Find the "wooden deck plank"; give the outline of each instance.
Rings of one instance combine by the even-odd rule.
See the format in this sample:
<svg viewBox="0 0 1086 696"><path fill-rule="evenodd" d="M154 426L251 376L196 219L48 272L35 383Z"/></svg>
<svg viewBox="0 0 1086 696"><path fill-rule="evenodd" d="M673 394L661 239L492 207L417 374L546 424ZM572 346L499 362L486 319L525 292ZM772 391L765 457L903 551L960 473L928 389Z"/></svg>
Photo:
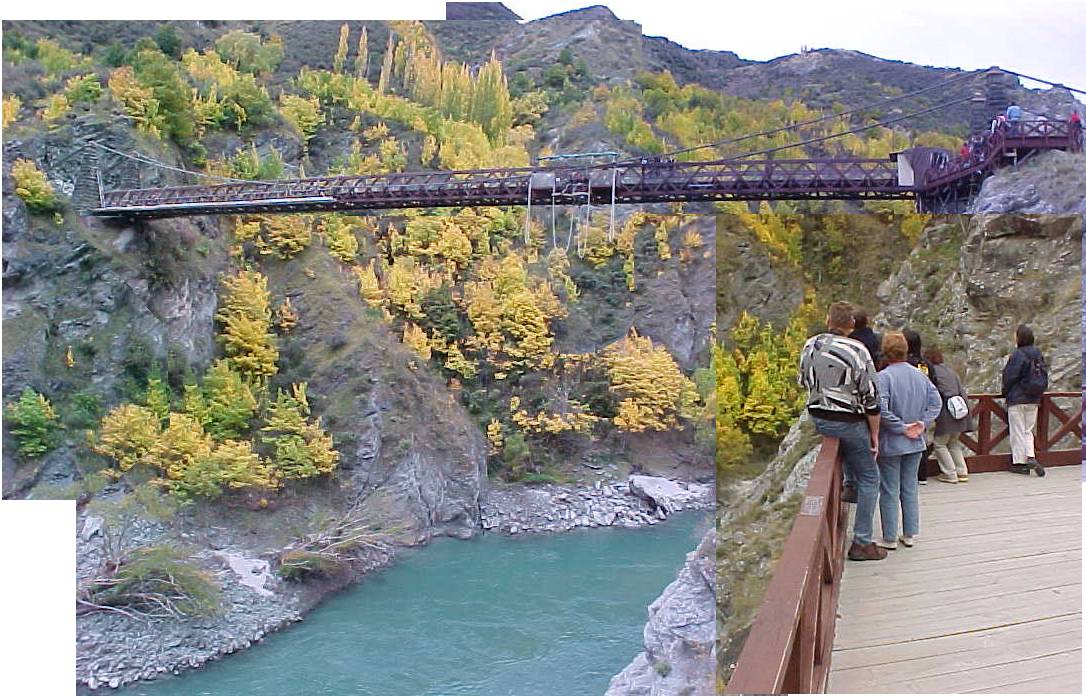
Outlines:
<svg viewBox="0 0 1086 696"><path fill-rule="evenodd" d="M883 562L846 563L828 689L834 693L1081 692L1081 552L1081 466L1050 468L1045 479L1001 473L977 474L965 485L930 484L921 489L921 534L915 547L893 550Z"/></svg>

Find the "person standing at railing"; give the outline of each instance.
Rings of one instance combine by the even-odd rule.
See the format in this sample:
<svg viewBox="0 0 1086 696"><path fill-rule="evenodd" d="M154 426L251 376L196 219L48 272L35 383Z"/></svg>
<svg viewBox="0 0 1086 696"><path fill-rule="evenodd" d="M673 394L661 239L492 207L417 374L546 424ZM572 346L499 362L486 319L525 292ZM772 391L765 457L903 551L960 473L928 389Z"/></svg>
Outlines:
<svg viewBox="0 0 1086 696"><path fill-rule="evenodd" d="M936 420L933 440L935 456L941 471L936 480L947 483L963 483L968 481L968 470L964 454L964 446L960 439L961 433L973 431L972 419L969 412L967 394L958 375L944 361L944 357L940 349L930 348L924 351L924 358L930 367L930 377L942 399L942 409Z"/></svg>
<svg viewBox="0 0 1086 696"><path fill-rule="evenodd" d="M1016 123L1022 119L1022 109L1016 102L1012 102L1007 108L1005 113L1006 119L1010 124L1012 131L1014 128Z"/></svg>
<svg viewBox="0 0 1086 696"><path fill-rule="evenodd" d="M799 383L809 391L807 407L817 433L839 439L846 485L841 500L857 503L852 544L848 552L849 560L882 560L887 554L873 543L873 517L878 498L879 475L876 460L879 443L879 405L874 365L866 347L860 342L848 337L855 329L854 307L848 302L835 302L830 306L826 321L828 330L807 340L801 353Z"/></svg>
<svg viewBox="0 0 1086 696"><path fill-rule="evenodd" d="M1010 472L1028 476L1031 470L1036 472L1038 476L1045 476L1045 471L1035 457L1034 438L1038 407L1048 384L1047 368L1042 353L1034 344L1035 338L1031 328L1024 324L1017 327L1015 334L1017 348L1008 359L1002 373L1002 396L1006 399L1012 461Z"/></svg>
<svg viewBox="0 0 1086 696"><path fill-rule="evenodd" d="M1082 119L1078 109L1074 109L1068 121L1069 129L1069 133L1070 149L1075 150L1081 149L1082 145Z"/></svg>
<svg viewBox="0 0 1086 696"><path fill-rule="evenodd" d="M881 421L879 432L878 462L880 482L879 509L883 537L875 544L882 549L896 549L898 545L899 511L901 524L900 542L910 548L919 534L919 490L917 473L926 448L924 433L937 418L942 408L942 399L929 377L908 362L908 344L903 333L889 333L883 339L882 352L889 364L877 374Z"/></svg>
<svg viewBox="0 0 1086 696"><path fill-rule="evenodd" d="M902 332L907 344L907 351L906 362L915 367L931 380L931 370L922 353L922 341L919 333L906 327ZM927 485L927 467L933 448L933 442L930 432L925 432L925 439L926 447L921 459L917 476L919 483L923 485ZM882 363L877 366L880 371L890 362L884 359Z"/></svg>

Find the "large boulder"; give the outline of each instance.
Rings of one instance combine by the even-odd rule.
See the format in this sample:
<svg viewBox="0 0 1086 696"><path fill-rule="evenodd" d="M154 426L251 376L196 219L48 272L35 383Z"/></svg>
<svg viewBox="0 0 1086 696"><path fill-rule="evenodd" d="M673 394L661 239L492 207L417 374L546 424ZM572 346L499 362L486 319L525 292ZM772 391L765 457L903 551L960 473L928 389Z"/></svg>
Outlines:
<svg viewBox="0 0 1086 696"><path fill-rule="evenodd" d="M654 508L662 510L666 515L692 507L709 498L712 489L710 485L687 482L679 482L660 477L640 475L630 475L629 480L629 488L631 493L649 502Z"/></svg>

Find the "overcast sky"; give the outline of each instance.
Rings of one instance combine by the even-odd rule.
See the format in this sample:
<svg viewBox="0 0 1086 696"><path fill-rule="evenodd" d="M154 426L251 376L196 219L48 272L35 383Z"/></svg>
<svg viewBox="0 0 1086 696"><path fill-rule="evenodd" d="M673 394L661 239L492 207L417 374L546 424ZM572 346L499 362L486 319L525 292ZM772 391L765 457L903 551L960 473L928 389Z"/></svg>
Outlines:
<svg viewBox="0 0 1086 696"><path fill-rule="evenodd" d="M596 4L605 4L620 18L639 22L646 34L664 36L691 49L731 50L746 59L765 60L797 52L803 47L849 48L885 58L930 65L974 69L994 65L1086 89L1086 0L982 0L912 0L893 2L842 0L617 0L602 3L588 0L507 0L504 4L526 20ZM140 0L115 0L109 3L88 3L77 0L53 0L48 3L8 3L5 16L68 19L90 18L349 19L443 19L446 5L443 0L396 0L392 2L333 0L302 5L292 0L188 0L184 3L149 4Z"/></svg>
<svg viewBox="0 0 1086 696"><path fill-rule="evenodd" d="M765 60L797 52L802 48L849 48L885 58L929 65L975 69L993 65L1086 89L1086 2L1079 0L1040 2L993 0L911 0L907 2L805 1L770 1L618 0L602 3L566 0L509 0L504 4L523 18L533 19L592 4L606 4L619 18L637 21L647 35L662 35L689 48L733 51L746 59Z"/></svg>

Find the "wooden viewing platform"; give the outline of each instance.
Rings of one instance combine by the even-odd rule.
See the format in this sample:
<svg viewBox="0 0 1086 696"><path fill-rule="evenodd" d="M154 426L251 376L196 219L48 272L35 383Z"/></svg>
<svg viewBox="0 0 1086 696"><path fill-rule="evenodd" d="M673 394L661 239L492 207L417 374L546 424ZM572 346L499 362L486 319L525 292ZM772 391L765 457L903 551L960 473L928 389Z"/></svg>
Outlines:
<svg viewBox="0 0 1086 696"><path fill-rule="evenodd" d="M1048 468L1047 478L1009 474L1010 455L1006 453L1007 413L993 394L970 394L977 432L961 440L973 454L966 457L973 475L967 484L944 484L934 480L921 490L921 539L914 549L901 548L883 561L845 562L851 507L841 501L841 462L837 439L824 436L794 522L724 693L923 692L1081 692L1081 450L1082 396L1080 392L1048 392L1040 402L1035 454Z"/></svg>
<svg viewBox="0 0 1086 696"><path fill-rule="evenodd" d="M968 483L952 485L933 480L921 489L921 535L913 549L900 547L878 562L846 562L841 586L827 692L836 693L964 693L975 692L1082 693L1081 622L1081 465L1050 468L1044 479L999 472L974 474Z"/></svg>

